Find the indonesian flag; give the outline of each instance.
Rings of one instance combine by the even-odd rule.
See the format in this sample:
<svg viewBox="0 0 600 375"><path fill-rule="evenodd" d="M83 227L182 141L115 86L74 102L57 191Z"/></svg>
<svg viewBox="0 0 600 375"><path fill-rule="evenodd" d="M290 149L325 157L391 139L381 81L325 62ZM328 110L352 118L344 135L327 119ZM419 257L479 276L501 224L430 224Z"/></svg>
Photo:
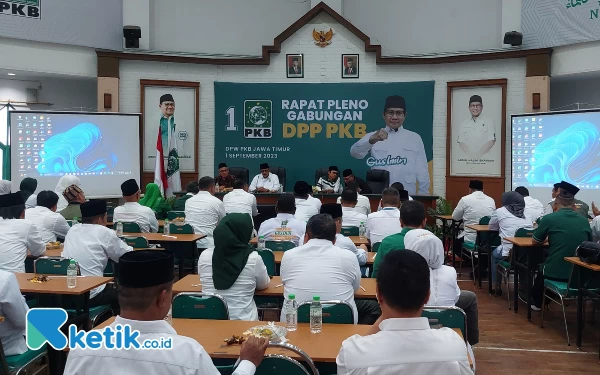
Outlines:
<svg viewBox="0 0 600 375"><path fill-rule="evenodd" d="M169 186L167 176L165 172L164 163L163 147L162 142L161 129L159 125L158 130L158 134L156 150L155 173L154 183L158 185L161 192L161 194L165 194Z"/></svg>

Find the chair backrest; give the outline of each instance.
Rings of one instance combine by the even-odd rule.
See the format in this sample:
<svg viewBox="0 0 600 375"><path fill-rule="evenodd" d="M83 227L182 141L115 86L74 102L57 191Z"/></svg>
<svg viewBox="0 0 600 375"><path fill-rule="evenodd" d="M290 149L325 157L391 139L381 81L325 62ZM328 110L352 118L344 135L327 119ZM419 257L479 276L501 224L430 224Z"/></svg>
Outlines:
<svg viewBox="0 0 600 375"><path fill-rule="evenodd" d="M178 294L173 298L172 305L172 318L200 319L228 320L229 316L227 304L223 297L217 294L209 293L205 292L199 293L184 292Z"/></svg>
<svg viewBox="0 0 600 375"><path fill-rule="evenodd" d="M169 211L167 214L167 216L168 220L172 220L176 218L181 218L179 217L185 218L185 212L183 211Z"/></svg>
<svg viewBox="0 0 600 375"><path fill-rule="evenodd" d="M479 219L479 225L489 225L489 224L491 217L489 216L485 216Z"/></svg>
<svg viewBox="0 0 600 375"><path fill-rule="evenodd" d="M455 306L425 306L421 316L429 319L430 326L437 328L446 327L456 329L460 329L464 340L467 341L467 334L466 315L463 310Z"/></svg>
<svg viewBox="0 0 600 375"><path fill-rule="evenodd" d="M278 176L279 181L281 186L281 191L285 193L286 183L286 169L282 167L272 166L271 165L269 169L271 174L272 173L273 173Z"/></svg>
<svg viewBox="0 0 600 375"><path fill-rule="evenodd" d="M341 230L341 234L345 236L358 236L359 234L359 228L355 226L350 226L352 227L342 227Z"/></svg>
<svg viewBox="0 0 600 375"><path fill-rule="evenodd" d="M194 234L194 230L192 226L189 224L179 225L173 224L171 223L169 228L170 230L170 234Z"/></svg>
<svg viewBox="0 0 600 375"><path fill-rule="evenodd" d="M316 170L315 175L315 185L317 184L318 180L322 177L323 177L327 178L329 170L329 168L328 167L324 167Z"/></svg>
<svg viewBox="0 0 600 375"><path fill-rule="evenodd" d="M379 247L381 243L382 242L376 242L376 243L372 245L372 252L376 252L375 253L377 252Z"/></svg>
<svg viewBox="0 0 600 375"><path fill-rule="evenodd" d="M272 251L286 251L291 249L297 247L294 242L288 241L266 241L264 246Z"/></svg>
<svg viewBox="0 0 600 375"><path fill-rule="evenodd" d="M241 179L245 181L249 184L249 171L247 168L241 167L229 167L229 170L230 174L236 177L236 179Z"/></svg>
<svg viewBox="0 0 600 375"><path fill-rule="evenodd" d="M351 305L344 301L333 300L331 301L321 301L323 308L322 318L324 323L343 324L354 324L354 314ZM303 323L310 323L310 301L304 301L299 304L298 309L298 322Z"/></svg>
<svg viewBox="0 0 600 375"><path fill-rule="evenodd" d="M288 350L294 352L305 364L304 366L299 362L281 354L274 354L266 355L260 365L257 367L256 374L261 375L277 375L281 374L292 375L310 375L310 372L308 372L307 367L311 370L313 375L319 375L319 372L315 365L314 361L301 349L289 343L269 343L268 348L275 348L280 349L277 351Z"/></svg>
<svg viewBox="0 0 600 375"><path fill-rule="evenodd" d="M366 181L372 191L372 194L381 194L384 189L390 187L390 181L389 172L386 170L376 169L372 169L367 172L366 177Z"/></svg>
<svg viewBox="0 0 600 375"><path fill-rule="evenodd" d="M533 235L534 229L523 228L519 228L515 233L515 237L532 237Z"/></svg>
<svg viewBox="0 0 600 375"><path fill-rule="evenodd" d="M67 269L70 263L70 259L58 257L40 257L34 261L34 273L38 274L53 275L67 275Z"/></svg>
<svg viewBox="0 0 600 375"><path fill-rule="evenodd" d="M495 232L483 232L479 234L480 243L477 245L482 246L489 248L495 248L501 244L501 238L499 235L499 233L494 231ZM483 216L479 221L479 225L489 225L491 217L489 216Z"/></svg>
<svg viewBox="0 0 600 375"><path fill-rule="evenodd" d="M140 227L137 223L133 222L121 222L123 225L123 232L126 233L140 233L141 231ZM117 222L113 222L113 229L116 229Z"/></svg>
<svg viewBox="0 0 600 375"><path fill-rule="evenodd" d="M3 347L1 341L0 342L0 374L10 374ZM14 369L9 369L12 370Z"/></svg>
<svg viewBox="0 0 600 375"><path fill-rule="evenodd" d="M269 249L266 249L258 251L258 253L261 257L267 269L268 275L270 276L274 276L276 272L276 265L275 258L273 252Z"/></svg>
<svg viewBox="0 0 600 375"><path fill-rule="evenodd" d="M107 277L111 277L115 276L115 273L114 272L116 268L114 265L114 262L110 259L109 258L106 266L103 272L103 276Z"/></svg>
<svg viewBox="0 0 600 375"><path fill-rule="evenodd" d="M73 223L73 221L71 220L66 220L68 225L70 226L68 227L72 227Z"/></svg>
<svg viewBox="0 0 600 375"><path fill-rule="evenodd" d="M134 248L148 248L149 244L147 239L143 237L121 237L121 241L122 240L128 245Z"/></svg>

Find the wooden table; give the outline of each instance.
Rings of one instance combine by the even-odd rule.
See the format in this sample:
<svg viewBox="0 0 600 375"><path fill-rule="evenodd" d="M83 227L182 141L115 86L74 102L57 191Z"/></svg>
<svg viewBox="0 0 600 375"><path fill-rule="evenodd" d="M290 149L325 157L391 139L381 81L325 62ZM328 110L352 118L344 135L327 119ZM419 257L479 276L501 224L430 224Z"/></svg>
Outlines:
<svg viewBox="0 0 600 375"><path fill-rule="evenodd" d="M580 349L582 345L583 328L584 316L584 308L583 297L584 295L588 296L592 298L596 298L600 299L600 294L592 292L587 288L581 287L581 274L582 273L578 272L578 286L579 284L577 303L577 348ZM582 261L577 257L565 257L564 260L571 263L575 266L585 268L592 271L600 273L600 265L586 263ZM599 353L599 359L600 357L600 351Z"/></svg>
<svg viewBox="0 0 600 375"><path fill-rule="evenodd" d="M487 255L488 273L488 290L489 294L493 294L492 282L492 278L491 280L493 270L491 270L491 237L486 237L487 241L483 243L481 234L491 232L498 232L490 230L489 225L483 225L477 224L475 225L465 225L465 227L476 231L476 241L475 243L478 256L479 265L477 279L478 277L478 285L480 289L482 286L482 273L481 258L482 254L481 249L487 250L486 255ZM474 269L473 271L475 276Z"/></svg>
<svg viewBox="0 0 600 375"><path fill-rule="evenodd" d="M159 228L165 227L164 226L164 220L158 220L158 224ZM107 222L106 226L110 228L113 228L114 222L112 221L108 222Z"/></svg>
<svg viewBox="0 0 600 375"><path fill-rule="evenodd" d="M199 275L195 274L190 274L177 281L173 286L173 295L183 292L202 292ZM278 297L283 299L284 286L277 286L283 283L280 276L273 276L267 288L259 291L255 291L255 296L261 296ZM366 292L359 288L355 293L354 299L376 299L376 279L370 278L361 278L361 286L365 288Z"/></svg>
<svg viewBox="0 0 600 375"><path fill-rule="evenodd" d="M361 245L369 246L369 241L367 237L362 238L359 236L347 236L357 247ZM249 243L254 246L258 245L257 244L258 239L255 237L251 239Z"/></svg>
<svg viewBox="0 0 600 375"><path fill-rule="evenodd" d="M369 252L367 254L367 261L365 265L368 266L372 266L373 264L377 253ZM277 264L281 264L281 261L285 252L281 251L273 251L274 256L276 265Z"/></svg>

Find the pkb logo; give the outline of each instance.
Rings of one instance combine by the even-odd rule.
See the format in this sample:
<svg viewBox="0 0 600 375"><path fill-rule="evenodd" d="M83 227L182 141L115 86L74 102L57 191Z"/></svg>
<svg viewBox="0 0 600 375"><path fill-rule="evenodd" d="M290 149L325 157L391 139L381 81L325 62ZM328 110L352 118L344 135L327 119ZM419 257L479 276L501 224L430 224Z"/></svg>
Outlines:
<svg viewBox="0 0 600 375"><path fill-rule="evenodd" d="M269 100L244 100L244 138L267 139L272 138L272 102Z"/></svg>

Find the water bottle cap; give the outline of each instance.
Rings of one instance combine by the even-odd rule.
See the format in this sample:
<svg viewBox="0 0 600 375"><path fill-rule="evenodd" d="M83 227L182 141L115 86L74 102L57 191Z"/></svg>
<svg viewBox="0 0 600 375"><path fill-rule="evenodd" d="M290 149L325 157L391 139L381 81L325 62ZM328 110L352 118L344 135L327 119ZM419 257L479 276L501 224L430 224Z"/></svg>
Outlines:
<svg viewBox="0 0 600 375"><path fill-rule="evenodd" d="M314 296L313 299L313 301L320 301L320 297L318 296Z"/></svg>
<svg viewBox="0 0 600 375"><path fill-rule="evenodd" d="M264 236L259 236L259 239L264 239Z"/></svg>
<svg viewBox="0 0 600 375"><path fill-rule="evenodd" d="M288 299L292 300L295 299L295 295L293 294L289 294Z"/></svg>
<svg viewBox="0 0 600 375"><path fill-rule="evenodd" d="M71 259L69 263L75 265L76 265L76 261L73 259Z"/></svg>

